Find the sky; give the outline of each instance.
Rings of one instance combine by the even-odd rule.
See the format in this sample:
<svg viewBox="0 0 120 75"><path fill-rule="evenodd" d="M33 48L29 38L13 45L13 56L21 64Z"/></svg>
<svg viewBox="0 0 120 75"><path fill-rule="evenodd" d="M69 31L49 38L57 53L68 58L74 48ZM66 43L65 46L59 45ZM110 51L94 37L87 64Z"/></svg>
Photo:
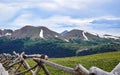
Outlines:
<svg viewBox="0 0 120 75"><path fill-rule="evenodd" d="M15 30L27 25L38 26L43 26L47 27L52 30L57 32L60 33L65 30L79 29L87 32L91 32L101 34L109 34L113 35L120 36L120 0L0 0L0 29L11 29Z"/></svg>

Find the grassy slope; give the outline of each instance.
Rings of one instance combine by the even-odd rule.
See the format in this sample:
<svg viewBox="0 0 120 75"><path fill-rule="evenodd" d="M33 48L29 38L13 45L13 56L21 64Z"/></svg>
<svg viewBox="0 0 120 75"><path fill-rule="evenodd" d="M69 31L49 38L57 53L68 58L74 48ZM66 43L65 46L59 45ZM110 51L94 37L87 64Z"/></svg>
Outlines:
<svg viewBox="0 0 120 75"><path fill-rule="evenodd" d="M55 62L55 63L70 67L74 68L77 64L81 64L88 69L92 66L96 66L102 69L107 71L111 71L120 61L120 52L112 52L108 53L98 54L86 56L73 57L63 58L52 58L48 60L54 62ZM47 66L49 70L51 73L51 75L73 75L56 69L50 68L52 67ZM41 70L39 75L44 75L44 74ZM33 64L32 61L31 64Z"/></svg>

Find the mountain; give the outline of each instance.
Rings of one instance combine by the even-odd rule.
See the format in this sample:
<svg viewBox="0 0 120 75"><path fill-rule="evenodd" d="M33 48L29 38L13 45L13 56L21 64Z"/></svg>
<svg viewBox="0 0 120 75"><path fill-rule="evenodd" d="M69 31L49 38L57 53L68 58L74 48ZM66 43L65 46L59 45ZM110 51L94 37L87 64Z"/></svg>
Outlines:
<svg viewBox="0 0 120 75"><path fill-rule="evenodd" d="M2 30L0 28L0 37L7 36L11 36L13 32L14 31L10 29L6 29Z"/></svg>
<svg viewBox="0 0 120 75"><path fill-rule="evenodd" d="M94 40L99 39L101 38L97 35L92 34L88 32L86 32L82 30L78 30L76 29L69 31L66 30L60 34L49 29L45 27L41 26L37 27L31 26L26 26L22 28L14 31L11 35L11 36L13 39L28 38L35 40L36 39L46 39L55 38L59 38L67 42L69 42L70 39L80 39L88 41L89 40Z"/></svg>
<svg viewBox="0 0 120 75"><path fill-rule="evenodd" d="M120 37L107 34L105 34L101 37L105 38L116 39L120 39Z"/></svg>
<svg viewBox="0 0 120 75"><path fill-rule="evenodd" d="M58 33L51 30L46 27L41 26L37 27L31 26L26 26L24 27L23 27L14 31L9 29L0 30L0 53L13 53L11 52L15 51L19 53L23 52L23 51L28 54L45 54L49 56L50 57L69 57L79 55L86 55L99 53L108 52L116 51L120 51L120 41L119 37L110 35L107 34L107 35L100 36L100 35L88 32L86 32L82 30L74 29L70 31L65 31L61 34ZM112 38L113 37L115 38ZM117 38L119 39L116 39Z"/></svg>
<svg viewBox="0 0 120 75"><path fill-rule="evenodd" d="M45 27L41 26L37 27L30 26L26 26L18 30L15 30L12 35L12 38L16 39L19 38L24 38L37 39L45 39L50 38L61 37L61 35Z"/></svg>
<svg viewBox="0 0 120 75"><path fill-rule="evenodd" d="M8 29L0 30L0 37L7 36L12 37L10 38L14 39L29 38L33 40L40 39L45 39L58 38L63 40L67 42L69 42L69 40L78 39L80 39L86 41L95 40L104 38L108 39L112 38L113 39L120 39L120 37L116 36L114 36L106 34L101 36L102 35L99 35L83 31L83 30L74 29L70 31L64 30L66 31L64 31L60 34L56 32L51 30L46 27L41 26L37 27L31 26L25 26L19 29L14 31L10 29Z"/></svg>
<svg viewBox="0 0 120 75"><path fill-rule="evenodd" d="M70 31L66 30L62 32L61 35L63 35L69 32Z"/></svg>
<svg viewBox="0 0 120 75"><path fill-rule="evenodd" d="M67 39L76 39L89 40L99 39L101 38L97 35L94 35L90 33L86 32L82 30L79 30L75 29L73 30L72 30L64 34L63 37Z"/></svg>

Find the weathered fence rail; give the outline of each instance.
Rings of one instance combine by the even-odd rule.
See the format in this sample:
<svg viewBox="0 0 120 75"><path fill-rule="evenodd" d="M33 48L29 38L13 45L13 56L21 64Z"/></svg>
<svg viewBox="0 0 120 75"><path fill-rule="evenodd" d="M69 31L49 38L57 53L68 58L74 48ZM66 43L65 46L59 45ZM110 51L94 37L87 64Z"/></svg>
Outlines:
<svg viewBox="0 0 120 75"><path fill-rule="evenodd" d="M120 62L111 72L107 72L101 69L96 67L92 67L88 70L84 67L81 65L80 64L76 66L73 68L64 66L51 62L46 59L48 59L47 55L37 54L31 55L27 55L23 53L19 54L15 52L14 51L14 55L6 54L1 54L0 57L0 62L1 63L2 63L4 67L4 68L1 65L1 64L0 65L0 75L4 75L8 75L8 72L6 71L10 71L12 69L13 69L11 74L10 72L9 73L9 75L23 75L28 72L32 73L30 74L33 75L38 75L38 71L39 73L41 68L42 68L46 75L51 75L49 71L45 65L46 64L54 68L56 68L62 70L66 72L68 72L74 75L120 75ZM30 67L30 66L26 60L32 60L36 62L36 64L34 66ZM22 67L26 69L27 70L20 71L19 73L19 69ZM3 74L3 69L5 73L6 74ZM16 65L18 66L15 66ZM2 67L2 70L1 68Z"/></svg>

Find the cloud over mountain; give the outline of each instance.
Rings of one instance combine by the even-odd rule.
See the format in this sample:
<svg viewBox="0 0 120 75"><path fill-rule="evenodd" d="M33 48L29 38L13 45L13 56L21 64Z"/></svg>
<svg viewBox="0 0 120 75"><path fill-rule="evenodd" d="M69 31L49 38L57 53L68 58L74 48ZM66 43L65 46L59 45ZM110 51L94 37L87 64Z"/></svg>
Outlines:
<svg viewBox="0 0 120 75"><path fill-rule="evenodd" d="M49 28L58 32L61 32L67 29L69 30L76 29L80 29L93 32L106 33L110 32L109 33L117 35L120 35L119 33L120 27L119 23L120 21L119 6L120 1L118 0L107 0L103 1L99 0L88 0L90 1L82 0L38 0L25 0L27 1L21 0L14 0L10 1L6 0L1 0L0 3L0 17L3 19L0 19L0 28L8 28L17 29L26 25L43 26L45 26Z"/></svg>

